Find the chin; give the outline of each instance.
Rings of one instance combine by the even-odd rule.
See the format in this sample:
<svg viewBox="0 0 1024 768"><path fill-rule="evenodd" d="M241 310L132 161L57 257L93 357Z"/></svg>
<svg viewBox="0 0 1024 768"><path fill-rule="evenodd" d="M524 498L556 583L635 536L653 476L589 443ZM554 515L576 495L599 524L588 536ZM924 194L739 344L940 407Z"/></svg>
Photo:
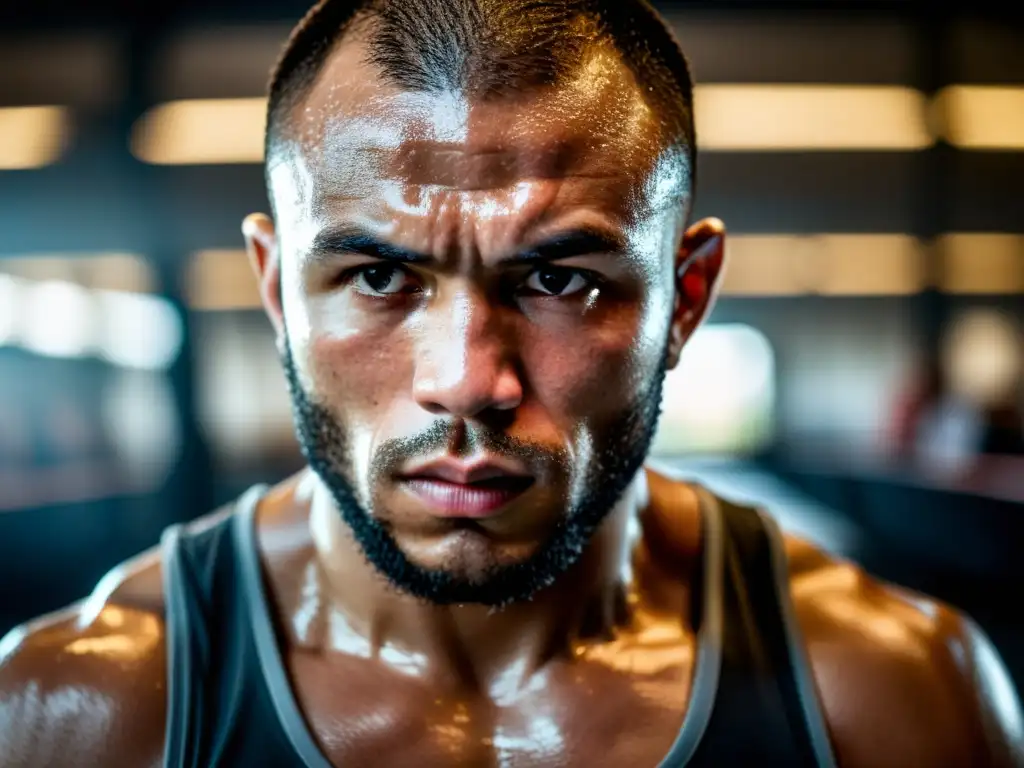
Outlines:
<svg viewBox="0 0 1024 768"><path fill-rule="evenodd" d="M417 537L416 541L402 541L402 537L396 536L396 542L408 560L415 565L426 570L445 574L458 581L479 583L498 570L526 562L540 549L540 542L500 542L473 523L466 523L451 531L426 539Z"/></svg>

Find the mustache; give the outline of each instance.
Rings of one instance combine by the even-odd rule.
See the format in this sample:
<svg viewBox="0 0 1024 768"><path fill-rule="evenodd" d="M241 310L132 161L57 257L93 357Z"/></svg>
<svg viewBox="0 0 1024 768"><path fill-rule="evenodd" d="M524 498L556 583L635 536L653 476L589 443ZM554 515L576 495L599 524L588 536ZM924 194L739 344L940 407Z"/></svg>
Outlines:
<svg viewBox="0 0 1024 768"><path fill-rule="evenodd" d="M385 440L378 448L371 463L370 474L373 481L397 475L410 461L444 453L459 459L482 453L507 459L539 472L567 475L571 472L568 452L563 448L554 448L524 441L507 433L464 421L443 420L435 422L425 430L416 435Z"/></svg>

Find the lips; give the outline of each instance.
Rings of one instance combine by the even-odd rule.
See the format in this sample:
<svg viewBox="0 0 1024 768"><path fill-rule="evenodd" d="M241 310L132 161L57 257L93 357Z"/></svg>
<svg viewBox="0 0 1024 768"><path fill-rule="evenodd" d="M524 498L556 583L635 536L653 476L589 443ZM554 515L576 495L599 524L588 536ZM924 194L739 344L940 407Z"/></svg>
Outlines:
<svg viewBox="0 0 1024 768"><path fill-rule="evenodd" d="M428 506L432 513L440 517L484 518L496 515L510 502L527 491L534 481L533 477L523 472L520 468L496 461L477 462L470 464L442 460L415 467L401 476L401 480L407 490Z"/></svg>

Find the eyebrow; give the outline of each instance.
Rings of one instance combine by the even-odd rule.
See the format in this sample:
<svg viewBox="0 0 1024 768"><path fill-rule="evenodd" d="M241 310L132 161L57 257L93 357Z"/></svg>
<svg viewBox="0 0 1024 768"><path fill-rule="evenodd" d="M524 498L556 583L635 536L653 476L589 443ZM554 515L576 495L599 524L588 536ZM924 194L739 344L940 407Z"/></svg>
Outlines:
<svg viewBox="0 0 1024 768"><path fill-rule="evenodd" d="M526 247L510 257L503 259L501 263L526 263L555 261L586 255L624 253L629 249L623 236L592 227L584 227L565 232ZM315 237L312 247L313 255L361 255L385 261L415 264L437 263L434 256L404 248L384 241L359 227L347 226L323 231Z"/></svg>
<svg viewBox="0 0 1024 768"><path fill-rule="evenodd" d="M323 231L314 238L312 248L313 254L362 255L383 260L411 263L420 263L434 261L432 256L399 247L381 240L360 227L346 226Z"/></svg>

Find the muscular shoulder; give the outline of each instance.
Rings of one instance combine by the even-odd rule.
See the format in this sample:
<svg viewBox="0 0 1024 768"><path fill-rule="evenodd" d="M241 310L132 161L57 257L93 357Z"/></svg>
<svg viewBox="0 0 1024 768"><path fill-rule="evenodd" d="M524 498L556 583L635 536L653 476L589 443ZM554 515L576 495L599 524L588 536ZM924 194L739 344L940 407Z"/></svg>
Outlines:
<svg viewBox="0 0 1024 768"><path fill-rule="evenodd" d="M161 765L166 717L166 650L162 580L163 570L159 549L152 549L116 567L101 580L90 597L83 602L17 628L0 641L0 768L43 765L53 768L106 765L145 768ZM198 532L217 524L232 512L225 507L188 525L188 531Z"/></svg>
<svg viewBox="0 0 1024 768"><path fill-rule="evenodd" d="M832 559L806 543L787 540L794 606L807 647L838 761L844 766L900 767L910 765L1024 766L1024 740L1020 707L1007 671L987 638L969 619L943 603L876 581L853 564Z"/></svg>
<svg viewBox="0 0 1024 768"><path fill-rule="evenodd" d="M0 766L93 766L97 765L158 766L161 758L165 715L165 652L158 554L149 552L116 569L101 581L93 595L81 604L41 618L15 630L0 642Z"/></svg>
<svg viewBox="0 0 1024 768"><path fill-rule="evenodd" d="M159 564L154 554L123 567L103 580L94 595L81 604L14 629L0 644L0 766L159 765L162 750L165 713L165 647L161 604L147 588L154 579L159 585Z"/></svg>

